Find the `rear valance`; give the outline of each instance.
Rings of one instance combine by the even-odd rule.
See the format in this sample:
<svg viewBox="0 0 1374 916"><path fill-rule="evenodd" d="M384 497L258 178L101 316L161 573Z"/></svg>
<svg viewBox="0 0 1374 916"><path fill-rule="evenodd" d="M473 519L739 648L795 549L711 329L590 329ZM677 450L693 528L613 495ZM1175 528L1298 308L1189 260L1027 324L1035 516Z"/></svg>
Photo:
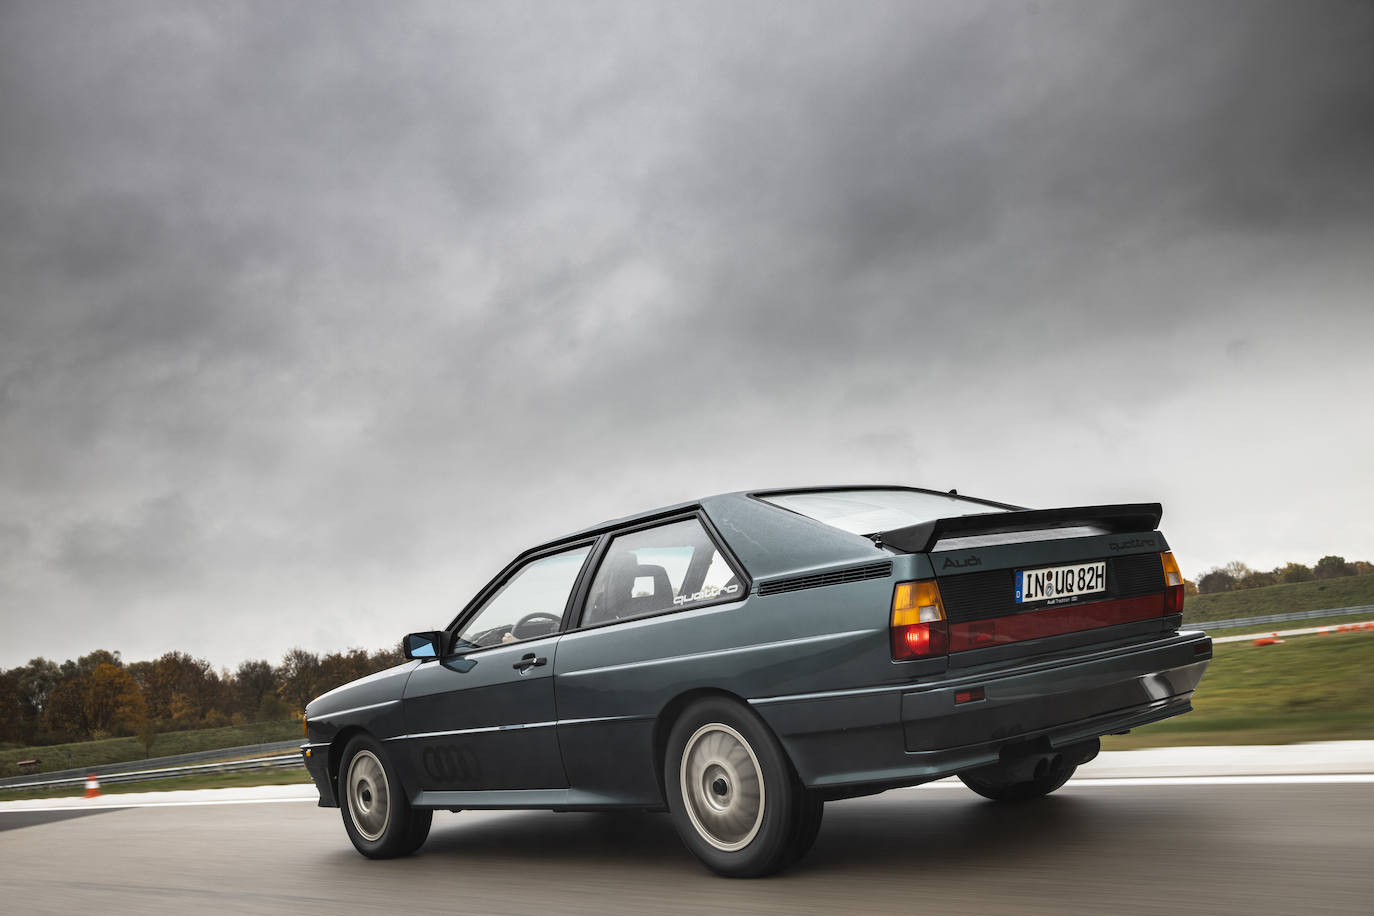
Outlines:
<svg viewBox="0 0 1374 916"><path fill-rule="evenodd" d="M1083 526L1095 526L1109 533L1152 531L1157 528L1162 514L1162 506L1158 503L1146 503L1048 509L966 515L939 519L878 533L883 544L910 553L928 552L942 538L995 534Z"/></svg>

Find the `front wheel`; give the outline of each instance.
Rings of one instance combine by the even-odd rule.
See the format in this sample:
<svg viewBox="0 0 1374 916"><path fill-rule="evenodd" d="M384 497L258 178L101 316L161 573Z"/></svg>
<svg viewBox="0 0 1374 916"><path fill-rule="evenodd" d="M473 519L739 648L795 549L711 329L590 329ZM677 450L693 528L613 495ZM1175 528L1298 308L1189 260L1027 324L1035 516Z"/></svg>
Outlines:
<svg viewBox="0 0 1374 916"><path fill-rule="evenodd" d="M785 753L767 727L747 710L728 700L711 698L690 706L676 722L670 735L664 762L664 779L672 819L685 845L711 870L726 877L753 877L768 874L788 865L797 851L797 830L814 826L801 823L810 806L799 803L797 786Z"/></svg>
<svg viewBox="0 0 1374 916"><path fill-rule="evenodd" d="M346 746L340 766L339 800L344 825L350 839L361 854L370 858L390 858L412 854L421 846L427 837L432 821L432 811L413 809L406 799L384 750L378 742L366 735L357 735Z"/></svg>

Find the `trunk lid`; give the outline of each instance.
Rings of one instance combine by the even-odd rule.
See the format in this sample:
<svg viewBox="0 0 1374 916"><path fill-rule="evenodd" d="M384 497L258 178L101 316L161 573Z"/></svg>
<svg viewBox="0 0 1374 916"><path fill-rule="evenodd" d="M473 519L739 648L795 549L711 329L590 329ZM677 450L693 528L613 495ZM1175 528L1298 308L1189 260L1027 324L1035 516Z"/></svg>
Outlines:
<svg viewBox="0 0 1374 916"><path fill-rule="evenodd" d="M984 514L939 519L880 535L884 544L901 549L925 548L933 568L947 621L950 665L963 665L1052 651L1069 642L1076 646L1177 629L1182 597L1168 594L1164 554L1170 548L1156 527L1161 513L1159 504L1131 504Z"/></svg>

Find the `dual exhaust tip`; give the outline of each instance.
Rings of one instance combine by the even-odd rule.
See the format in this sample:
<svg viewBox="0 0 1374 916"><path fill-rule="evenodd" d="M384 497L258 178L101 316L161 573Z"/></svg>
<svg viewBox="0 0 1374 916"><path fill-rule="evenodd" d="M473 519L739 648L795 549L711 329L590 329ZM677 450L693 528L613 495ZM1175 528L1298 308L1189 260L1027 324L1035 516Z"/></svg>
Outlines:
<svg viewBox="0 0 1374 916"><path fill-rule="evenodd" d="M1003 778L1016 782L1045 779L1050 773L1066 768L1079 766L1094 759L1100 751L1100 739L1095 738L1054 749L1046 738L1040 740L1004 745L999 752L999 763L994 765Z"/></svg>

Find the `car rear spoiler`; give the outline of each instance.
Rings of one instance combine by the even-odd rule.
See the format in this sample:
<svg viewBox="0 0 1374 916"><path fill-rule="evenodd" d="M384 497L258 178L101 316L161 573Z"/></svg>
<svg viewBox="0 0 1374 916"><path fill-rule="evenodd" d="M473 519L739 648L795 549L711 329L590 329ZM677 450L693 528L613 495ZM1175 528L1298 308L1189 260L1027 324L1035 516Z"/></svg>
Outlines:
<svg viewBox="0 0 1374 916"><path fill-rule="evenodd" d="M884 531L874 535L883 544L905 552L918 553L928 552L942 538L1094 525L1111 533L1151 531L1157 529L1162 513L1162 506L1158 503L1141 503L974 514L937 519L902 528Z"/></svg>

